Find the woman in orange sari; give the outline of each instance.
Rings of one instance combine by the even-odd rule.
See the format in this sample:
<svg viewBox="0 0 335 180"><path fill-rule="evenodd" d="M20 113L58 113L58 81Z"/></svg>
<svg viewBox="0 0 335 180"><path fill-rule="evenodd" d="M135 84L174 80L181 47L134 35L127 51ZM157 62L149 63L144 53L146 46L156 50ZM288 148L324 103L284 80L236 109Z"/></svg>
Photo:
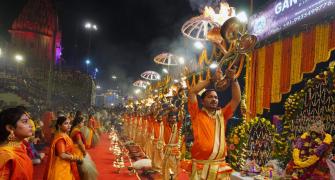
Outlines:
<svg viewBox="0 0 335 180"><path fill-rule="evenodd" d="M84 125L84 118L82 117L78 117L73 120L72 125L72 129L70 135L70 136L74 143L74 149L73 154L83 159L83 163L79 164L78 165L78 169L80 173L80 176L81 180L87 180L96 179L98 173L95 165L86 151L85 146L85 139L81 131L81 129Z"/></svg>
<svg viewBox="0 0 335 180"><path fill-rule="evenodd" d="M33 180L33 167L32 162L27 153L26 147L23 145L22 141L26 138L32 136L32 128L29 123L29 118L24 111L18 108L10 108L3 110L0 114L0 175L0 179L3 180L15 179L26 180Z"/></svg>
<svg viewBox="0 0 335 180"><path fill-rule="evenodd" d="M82 158L78 156L74 155L74 144L70 137L66 134L71 130L71 126L70 119L63 117L58 117L56 124L56 133L50 148L48 162L44 179L49 180L80 180L76 162L82 162Z"/></svg>
<svg viewBox="0 0 335 180"><path fill-rule="evenodd" d="M94 147L99 141L99 136L97 132L97 129L98 125L96 120L92 114L90 114L88 120L89 118L87 126L88 128L88 132L86 136L85 134L86 142L86 148L89 148L87 149Z"/></svg>
<svg viewBox="0 0 335 180"><path fill-rule="evenodd" d="M72 125L70 136L72 140L74 143L74 149L73 153L78 156L82 158L84 158L86 154L85 144L85 139L81 131L81 129L84 125L84 118L82 117L78 117L73 120Z"/></svg>

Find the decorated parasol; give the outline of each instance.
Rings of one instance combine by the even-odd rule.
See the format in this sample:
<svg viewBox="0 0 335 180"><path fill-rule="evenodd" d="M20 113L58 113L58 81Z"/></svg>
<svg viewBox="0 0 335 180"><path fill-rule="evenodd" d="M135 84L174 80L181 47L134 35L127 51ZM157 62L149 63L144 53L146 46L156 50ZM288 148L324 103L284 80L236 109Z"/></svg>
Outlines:
<svg viewBox="0 0 335 180"><path fill-rule="evenodd" d="M158 55L154 58L154 61L155 63L169 66L174 66L178 65L178 61L177 56L174 55L170 53L162 53Z"/></svg>
<svg viewBox="0 0 335 180"><path fill-rule="evenodd" d="M226 20L227 21L230 18L236 16L235 13L235 9L234 7L230 7L228 3L224 2L223 1L220 5L219 11L217 14L215 11L212 7L206 6L202 15L191 18L191 19L184 23L181 30L184 35L185 36L191 39L196 40L208 40L207 37L208 32L215 28L222 26Z"/></svg>
<svg viewBox="0 0 335 180"><path fill-rule="evenodd" d="M149 85L151 84L147 81L142 80L138 80L134 82L133 85L134 86L138 87L145 88Z"/></svg>
<svg viewBox="0 0 335 180"><path fill-rule="evenodd" d="M154 80L159 80L161 79L159 73L158 73L154 71L146 71L142 73L141 76L142 78L153 81Z"/></svg>
<svg viewBox="0 0 335 180"><path fill-rule="evenodd" d="M218 27L219 25L212 21L210 17L206 17L203 15L199 15L201 16L194 17L189 20L183 24L181 31L182 31L183 35L191 39L196 40L204 41L207 40L207 35L208 31L214 28L214 27Z"/></svg>

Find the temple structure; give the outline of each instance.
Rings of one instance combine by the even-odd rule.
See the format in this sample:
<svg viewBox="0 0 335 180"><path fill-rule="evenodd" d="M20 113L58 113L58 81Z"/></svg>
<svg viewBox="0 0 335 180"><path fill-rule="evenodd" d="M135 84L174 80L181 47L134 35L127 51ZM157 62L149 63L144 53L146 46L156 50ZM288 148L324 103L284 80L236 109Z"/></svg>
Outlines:
<svg viewBox="0 0 335 180"><path fill-rule="evenodd" d="M27 4L24 7L19 16L15 20L12 25L9 31L11 35L11 49L17 51L17 53L23 53L28 60L27 64L34 66L38 65L43 67L49 64L50 61L55 64L59 63L61 54L61 32L59 31L58 20L57 14L54 6L51 0L28 0Z"/></svg>

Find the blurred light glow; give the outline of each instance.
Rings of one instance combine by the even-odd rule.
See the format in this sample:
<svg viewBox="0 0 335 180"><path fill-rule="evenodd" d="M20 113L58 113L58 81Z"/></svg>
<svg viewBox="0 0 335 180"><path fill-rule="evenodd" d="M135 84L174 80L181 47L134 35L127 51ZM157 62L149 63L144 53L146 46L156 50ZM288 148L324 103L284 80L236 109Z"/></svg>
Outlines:
<svg viewBox="0 0 335 180"><path fill-rule="evenodd" d="M88 22L85 24L85 28L88 29L90 29L92 26L92 24Z"/></svg>
<svg viewBox="0 0 335 180"><path fill-rule="evenodd" d="M92 62L88 59L85 61L86 65L88 65Z"/></svg>
<svg viewBox="0 0 335 180"><path fill-rule="evenodd" d="M176 79L175 80L174 78L174 82L177 83L180 81Z"/></svg>
<svg viewBox="0 0 335 180"><path fill-rule="evenodd" d="M93 29L96 30L98 30L97 25L93 25Z"/></svg>
<svg viewBox="0 0 335 180"><path fill-rule="evenodd" d="M178 61L179 61L180 64L184 64L185 62L185 61L184 57L179 57Z"/></svg>
<svg viewBox="0 0 335 180"><path fill-rule="evenodd" d="M239 19L239 21L243 23L247 23L248 22L248 18L246 12L243 11L239 13L235 16Z"/></svg>
<svg viewBox="0 0 335 180"><path fill-rule="evenodd" d="M112 79L116 79L118 78L114 75L112 75Z"/></svg>
<svg viewBox="0 0 335 180"><path fill-rule="evenodd" d="M99 72L98 68L95 68L95 72Z"/></svg>
<svg viewBox="0 0 335 180"><path fill-rule="evenodd" d="M96 89L101 89L101 87L102 86L98 85L97 84Z"/></svg>
<svg viewBox="0 0 335 180"><path fill-rule="evenodd" d="M211 66L208 66L212 69L214 69L218 67L218 64L215 62L209 65Z"/></svg>
<svg viewBox="0 0 335 180"><path fill-rule="evenodd" d="M15 60L18 62L22 62L23 60L23 56L19 54L15 55Z"/></svg>
<svg viewBox="0 0 335 180"><path fill-rule="evenodd" d="M197 49L203 49L204 47L203 43L199 42L201 41L197 41L194 43L194 47Z"/></svg>
<svg viewBox="0 0 335 180"><path fill-rule="evenodd" d="M139 89L135 89L134 92L136 94L138 94L142 91Z"/></svg>
<svg viewBox="0 0 335 180"><path fill-rule="evenodd" d="M162 71L167 74L168 74L168 70L165 68L163 68Z"/></svg>

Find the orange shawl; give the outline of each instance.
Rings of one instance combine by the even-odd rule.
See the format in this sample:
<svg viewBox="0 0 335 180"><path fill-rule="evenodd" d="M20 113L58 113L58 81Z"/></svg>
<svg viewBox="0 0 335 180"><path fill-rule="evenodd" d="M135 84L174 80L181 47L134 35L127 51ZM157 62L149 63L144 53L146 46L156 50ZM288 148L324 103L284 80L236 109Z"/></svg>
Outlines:
<svg viewBox="0 0 335 180"><path fill-rule="evenodd" d="M44 179L47 180L80 180L76 162L73 162L66 160L61 159L60 157L56 155L56 145L59 140L64 140L65 144L64 144L66 152L72 154L73 154L74 146L73 142L69 136L67 134L58 132L55 136L50 148L49 156L47 165L46 172L44 175Z"/></svg>
<svg viewBox="0 0 335 180"><path fill-rule="evenodd" d="M33 178L33 167L32 162L28 155L27 154L26 147L22 144L17 145L19 146L6 146L0 147L0 171L3 171L7 168L9 168L9 174L10 179L17 180L17 179L28 180L32 180Z"/></svg>

